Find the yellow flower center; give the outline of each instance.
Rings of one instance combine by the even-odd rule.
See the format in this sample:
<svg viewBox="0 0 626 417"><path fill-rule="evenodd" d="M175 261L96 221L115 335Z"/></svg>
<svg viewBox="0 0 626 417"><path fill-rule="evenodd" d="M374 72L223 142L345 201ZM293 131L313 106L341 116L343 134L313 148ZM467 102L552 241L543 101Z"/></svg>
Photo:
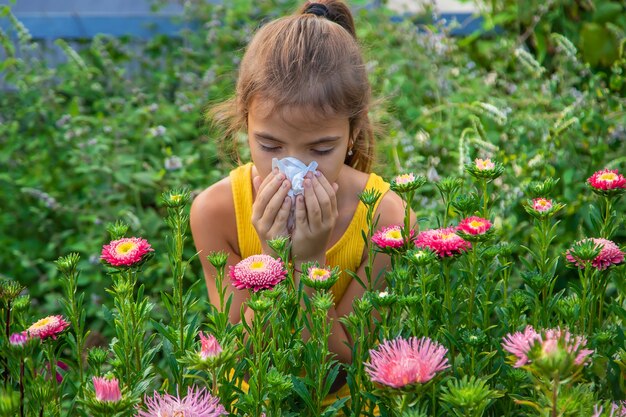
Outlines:
<svg viewBox="0 0 626 417"><path fill-rule="evenodd" d="M250 263L249 268L252 270L257 270L255 271L262 270L265 268L265 265L263 261L255 261Z"/></svg>
<svg viewBox="0 0 626 417"><path fill-rule="evenodd" d="M325 277L327 275L327 271L324 269L318 268L314 268L312 271L312 278L316 279L320 279Z"/></svg>
<svg viewBox="0 0 626 417"><path fill-rule="evenodd" d="M182 196L180 194L170 195L170 201L172 201L174 203L180 203Z"/></svg>
<svg viewBox="0 0 626 417"><path fill-rule="evenodd" d="M133 250L136 248L136 244L133 242L124 242L118 245L117 244L116 250L115 248L117 254L124 255Z"/></svg>
<svg viewBox="0 0 626 417"><path fill-rule="evenodd" d="M456 235L455 233L444 233L446 234L442 234L441 237L442 240L449 240L457 236Z"/></svg>
<svg viewBox="0 0 626 417"><path fill-rule="evenodd" d="M41 319L30 326L29 330L34 330L36 329L45 327L49 325L52 320L52 318L48 317Z"/></svg>
<svg viewBox="0 0 626 417"><path fill-rule="evenodd" d="M185 417L185 415L184 411L175 411L172 416L173 417Z"/></svg>
<svg viewBox="0 0 626 417"><path fill-rule="evenodd" d="M483 226L483 222L475 220L473 220L470 222L470 226L473 228L478 228L482 226Z"/></svg>
<svg viewBox="0 0 626 417"><path fill-rule="evenodd" d="M399 230L395 229L387 232L387 237L391 239L397 240L402 238L401 232Z"/></svg>
<svg viewBox="0 0 626 417"><path fill-rule="evenodd" d="M614 181L617 179L617 175L615 173L611 172L607 172L600 175L599 179L603 181L610 181L608 182Z"/></svg>

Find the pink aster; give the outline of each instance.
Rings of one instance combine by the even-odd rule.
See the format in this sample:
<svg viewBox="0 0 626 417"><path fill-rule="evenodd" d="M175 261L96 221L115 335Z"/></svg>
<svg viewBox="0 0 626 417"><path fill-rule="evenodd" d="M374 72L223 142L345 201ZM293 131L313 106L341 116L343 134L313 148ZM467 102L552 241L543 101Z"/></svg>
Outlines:
<svg viewBox="0 0 626 417"><path fill-rule="evenodd" d="M331 270L327 268L321 268L313 266L308 269L307 274L308 278L312 280L313 281L326 281L331 278L332 274Z"/></svg>
<svg viewBox="0 0 626 417"><path fill-rule="evenodd" d="M70 324L64 320L63 316L59 315L49 316L41 319L30 326L26 331L30 337L36 337L43 340L49 337L56 339L57 335L65 330Z"/></svg>
<svg viewBox="0 0 626 417"><path fill-rule="evenodd" d="M447 227L449 228L433 229L424 231L418 234L415 242L415 246L421 248L427 248L432 250L437 253L440 257L453 256L462 252L466 251L471 247L471 243L465 240L456 234L457 227Z"/></svg>
<svg viewBox="0 0 626 417"><path fill-rule="evenodd" d="M461 221L458 226L458 230L462 231L468 234L475 235L481 235L487 232L491 228L492 224L489 220L485 219L475 216L471 216Z"/></svg>
<svg viewBox="0 0 626 417"><path fill-rule="evenodd" d="M598 270L603 270L615 264L618 264L624 261L625 255L615 243L609 240L601 238L590 238L582 240L584 241L593 240L596 246L601 246L600 252L596 258L592 260L591 265ZM566 260L573 263L578 267L584 269L585 263L579 259L575 258L572 254L570 248L566 253Z"/></svg>
<svg viewBox="0 0 626 417"><path fill-rule="evenodd" d="M532 200L534 210L540 213L543 213L549 211L553 206L552 200L544 198L536 198Z"/></svg>
<svg viewBox="0 0 626 417"><path fill-rule="evenodd" d="M189 387L186 396L181 399L179 395L175 396L168 394L160 395L156 391L152 397L146 397L144 400L147 410L138 410L137 417L173 416L196 417L217 417L227 415L225 408L219 403L219 398L211 395L205 388L199 389Z"/></svg>
<svg viewBox="0 0 626 417"><path fill-rule="evenodd" d="M396 248L400 248L404 245L405 241L402 235L402 226L396 225L392 226L385 227L377 231L372 237L372 242L382 249ZM413 237L414 232L412 229L410 232L410 237Z"/></svg>
<svg viewBox="0 0 626 417"><path fill-rule="evenodd" d="M370 350L370 362L365 364L366 371L375 382L394 388L400 388L414 384L425 384L435 377L436 373L447 369L449 365L446 357L447 349L426 337L419 339L413 336L407 340L400 337L390 341L385 341L375 349Z"/></svg>
<svg viewBox="0 0 626 417"><path fill-rule="evenodd" d="M573 336L568 330L557 328L546 330L541 339L542 341L542 352L549 354L557 349L546 348L546 344L550 344L554 341L562 340L566 351L570 354L576 355L574 361L575 365L584 365L587 361L590 355L594 353L594 351L589 349L585 349L587 341L584 336Z"/></svg>
<svg viewBox="0 0 626 417"><path fill-rule="evenodd" d="M115 378L108 379L103 377L95 377L95 375L92 379L94 387L96 399L103 402L116 402L120 401L122 397L119 385L119 381Z"/></svg>
<svg viewBox="0 0 626 417"><path fill-rule="evenodd" d="M217 340L215 336L211 335L205 336L202 331L198 333L201 341L201 346L200 357L203 359L211 358L217 356L222 352L222 348Z"/></svg>
<svg viewBox="0 0 626 417"><path fill-rule="evenodd" d="M24 332L18 333L13 333L9 338L9 344L15 347L21 347L25 345L28 342L29 338L28 334L25 330Z"/></svg>
<svg viewBox="0 0 626 417"><path fill-rule="evenodd" d="M529 362L528 353L536 341L540 339L540 335L534 330L532 326L527 326L523 332L516 332L505 336L502 345L506 351L517 357L517 361L513 366L516 368L523 366Z"/></svg>
<svg viewBox="0 0 626 417"><path fill-rule="evenodd" d="M131 266L140 262L146 254L153 251L152 247L146 240L141 238L132 237L130 238L122 238L117 240L111 241L108 245L104 245L102 249L101 258L109 264L113 266Z"/></svg>
<svg viewBox="0 0 626 417"><path fill-rule="evenodd" d="M605 169L600 171L595 172L587 181L592 187L601 190L626 189L626 178L622 175L618 173L618 170L613 170Z"/></svg>
<svg viewBox="0 0 626 417"><path fill-rule="evenodd" d="M484 159L484 160L480 158L476 158L475 161L475 166L478 170L482 171L486 171L493 170L495 167L494 161L493 163L490 158Z"/></svg>
<svg viewBox="0 0 626 417"><path fill-rule="evenodd" d="M275 259L268 255L260 254L262 255L252 255L242 260L234 266L230 266L229 270L229 274L232 284L238 289L250 289L256 292L262 289L267 289L272 288L284 279L287 273L283 263L280 259Z"/></svg>
<svg viewBox="0 0 626 417"><path fill-rule="evenodd" d="M408 184L416 180L415 174L411 173L407 173L409 174L403 174L399 175L394 178L394 182L399 185L403 185Z"/></svg>

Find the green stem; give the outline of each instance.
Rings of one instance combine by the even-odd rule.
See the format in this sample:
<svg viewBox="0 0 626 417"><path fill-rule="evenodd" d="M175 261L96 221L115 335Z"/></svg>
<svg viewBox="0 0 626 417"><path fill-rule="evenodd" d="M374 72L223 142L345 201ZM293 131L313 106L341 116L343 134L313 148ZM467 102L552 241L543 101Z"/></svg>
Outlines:
<svg viewBox="0 0 626 417"><path fill-rule="evenodd" d="M483 206L483 212L482 214L483 218L487 219L488 217L488 206L489 198L487 190L487 181L485 180L481 180L482 189L483 193L483 201L484 199Z"/></svg>
<svg viewBox="0 0 626 417"><path fill-rule="evenodd" d="M477 253L476 255L477 242L472 245L470 261L469 276L470 280L469 284L470 294L469 304L468 321L468 328L471 328L473 323L473 310L475 298L476 289L477 271Z"/></svg>

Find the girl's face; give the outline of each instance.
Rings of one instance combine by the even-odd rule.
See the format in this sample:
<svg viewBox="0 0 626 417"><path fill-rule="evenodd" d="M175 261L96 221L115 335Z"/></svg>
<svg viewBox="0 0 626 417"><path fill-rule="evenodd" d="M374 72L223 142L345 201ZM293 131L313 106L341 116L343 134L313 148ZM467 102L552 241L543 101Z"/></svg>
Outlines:
<svg viewBox="0 0 626 417"><path fill-rule="evenodd" d="M350 134L348 117L328 117L316 114L314 110L296 107L283 109L276 111L260 100L253 99L248 114L248 138L252 160L260 176L264 179L272 170L272 158L295 157L307 165L314 160L318 162L318 168L331 183L336 182L343 166L348 149Z"/></svg>

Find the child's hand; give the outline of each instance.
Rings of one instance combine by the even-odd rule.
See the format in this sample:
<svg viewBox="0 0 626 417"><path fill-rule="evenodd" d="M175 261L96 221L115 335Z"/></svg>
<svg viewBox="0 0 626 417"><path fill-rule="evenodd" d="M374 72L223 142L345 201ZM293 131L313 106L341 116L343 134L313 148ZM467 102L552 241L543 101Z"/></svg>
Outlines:
<svg viewBox="0 0 626 417"><path fill-rule="evenodd" d="M321 264L325 264L325 251L338 217L338 213L336 196L337 184L331 184L322 174L318 176L308 173L304 182L304 196L298 195L296 200L295 225L292 237L292 254L295 261L298 265L302 262L317 261Z"/></svg>
<svg viewBox="0 0 626 417"><path fill-rule="evenodd" d="M258 176L253 179L253 184L256 190L256 197L252 207L252 223L261 241L263 253L271 254L271 251L267 245L267 241L282 236L288 236L287 224L291 206L291 198L287 196L291 186L290 182L286 179L284 174L276 172L272 172L263 180Z"/></svg>

